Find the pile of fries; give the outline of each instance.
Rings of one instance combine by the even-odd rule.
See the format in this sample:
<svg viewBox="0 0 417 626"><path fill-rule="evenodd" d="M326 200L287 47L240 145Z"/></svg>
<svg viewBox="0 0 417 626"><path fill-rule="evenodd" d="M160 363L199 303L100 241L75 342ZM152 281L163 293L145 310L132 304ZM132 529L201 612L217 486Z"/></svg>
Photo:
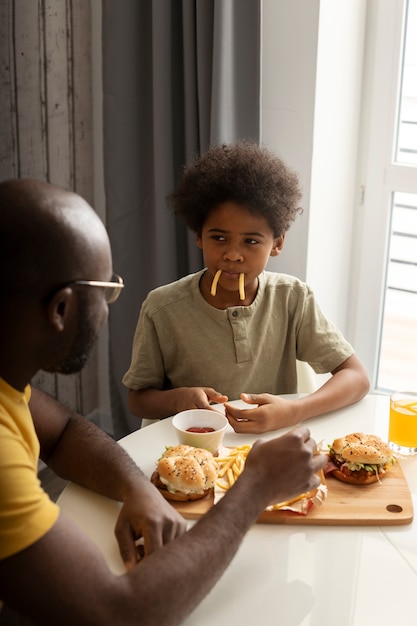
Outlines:
<svg viewBox="0 0 417 626"><path fill-rule="evenodd" d="M241 445L226 451L228 452L227 456L219 456L216 460L219 468L215 491L215 498L221 498L224 494L236 481L244 469L246 459L251 449L251 445ZM327 487L322 469L319 474L322 482L317 489L312 492L302 494L288 501L274 504L267 507L266 511L283 510L289 510L306 515L314 503L320 506L327 495Z"/></svg>
<svg viewBox="0 0 417 626"><path fill-rule="evenodd" d="M246 459L251 449L251 445L244 445L231 449L228 456L220 457L216 458L216 461L219 467L218 477L216 484L219 488L227 491L232 486L243 471Z"/></svg>

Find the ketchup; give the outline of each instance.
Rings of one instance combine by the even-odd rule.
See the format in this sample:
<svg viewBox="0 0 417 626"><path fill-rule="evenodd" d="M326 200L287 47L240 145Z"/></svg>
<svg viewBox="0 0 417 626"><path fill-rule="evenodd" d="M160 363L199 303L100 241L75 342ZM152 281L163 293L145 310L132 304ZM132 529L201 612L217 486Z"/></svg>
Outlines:
<svg viewBox="0 0 417 626"><path fill-rule="evenodd" d="M205 433L214 432L215 430L214 428L210 427L191 427L187 429L187 432L200 433Z"/></svg>

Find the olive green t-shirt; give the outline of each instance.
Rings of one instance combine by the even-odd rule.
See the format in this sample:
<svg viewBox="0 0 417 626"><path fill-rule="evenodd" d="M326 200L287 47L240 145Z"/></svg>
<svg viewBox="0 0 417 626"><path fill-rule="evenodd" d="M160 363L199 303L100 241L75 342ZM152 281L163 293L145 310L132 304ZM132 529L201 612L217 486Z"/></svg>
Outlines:
<svg viewBox="0 0 417 626"><path fill-rule="evenodd" d="M239 399L240 392L282 394L297 392L296 360L307 361L318 374L331 372L353 354L353 349L340 332L322 313L309 287L293 276L264 271L260 276L257 295L251 305L231 307L225 310L216 309L205 301L199 290L199 282L204 270L158 288L149 293L141 308L133 344L131 365L123 378L124 385L134 390L150 388L162 389L186 386L210 387L228 396L229 400Z"/></svg>

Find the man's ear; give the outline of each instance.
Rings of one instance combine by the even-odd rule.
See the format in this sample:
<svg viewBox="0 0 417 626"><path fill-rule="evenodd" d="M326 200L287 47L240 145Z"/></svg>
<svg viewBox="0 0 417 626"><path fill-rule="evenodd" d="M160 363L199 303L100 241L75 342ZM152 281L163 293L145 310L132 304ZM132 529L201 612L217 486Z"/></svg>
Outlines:
<svg viewBox="0 0 417 626"><path fill-rule="evenodd" d="M196 244L201 250L203 247L201 233L196 233Z"/></svg>
<svg viewBox="0 0 417 626"><path fill-rule="evenodd" d="M284 246L285 237L285 233L281 235L281 236L274 239L274 243L270 253L270 256L277 256L281 253Z"/></svg>
<svg viewBox="0 0 417 626"><path fill-rule="evenodd" d="M66 325L69 316L74 305L74 290L70 287L65 287L56 292L48 304L47 311L48 320L55 330L59 332L63 331Z"/></svg>

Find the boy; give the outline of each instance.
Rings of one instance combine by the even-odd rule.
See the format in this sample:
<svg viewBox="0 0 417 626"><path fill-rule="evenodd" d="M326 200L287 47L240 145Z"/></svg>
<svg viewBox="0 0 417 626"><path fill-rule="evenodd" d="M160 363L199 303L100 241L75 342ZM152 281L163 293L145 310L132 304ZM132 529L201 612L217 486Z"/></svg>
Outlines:
<svg viewBox="0 0 417 626"><path fill-rule="evenodd" d="M213 403L225 403L227 418L236 432L259 433L288 426L361 400L370 387L367 374L351 346L321 312L309 287L294 277L265 271L268 258L281 254L287 231L299 212L300 193L297 176L275 155L253 143L239 142L235 144L216 146L186 169L176 191L167 199L175 214L183 219L196 236L196 245L202 249L206 269L150 292L143 305L135 334L131 366L122 381L129 389L129 407L133 414L146 419L160 419L189 408L207 408ZM332 377L316 392L299 399L282 398L279 394L297 393L296 359L308 362L317 373L331 373ZM226 403L239 397L255 407L242 410Z"/></svg>

